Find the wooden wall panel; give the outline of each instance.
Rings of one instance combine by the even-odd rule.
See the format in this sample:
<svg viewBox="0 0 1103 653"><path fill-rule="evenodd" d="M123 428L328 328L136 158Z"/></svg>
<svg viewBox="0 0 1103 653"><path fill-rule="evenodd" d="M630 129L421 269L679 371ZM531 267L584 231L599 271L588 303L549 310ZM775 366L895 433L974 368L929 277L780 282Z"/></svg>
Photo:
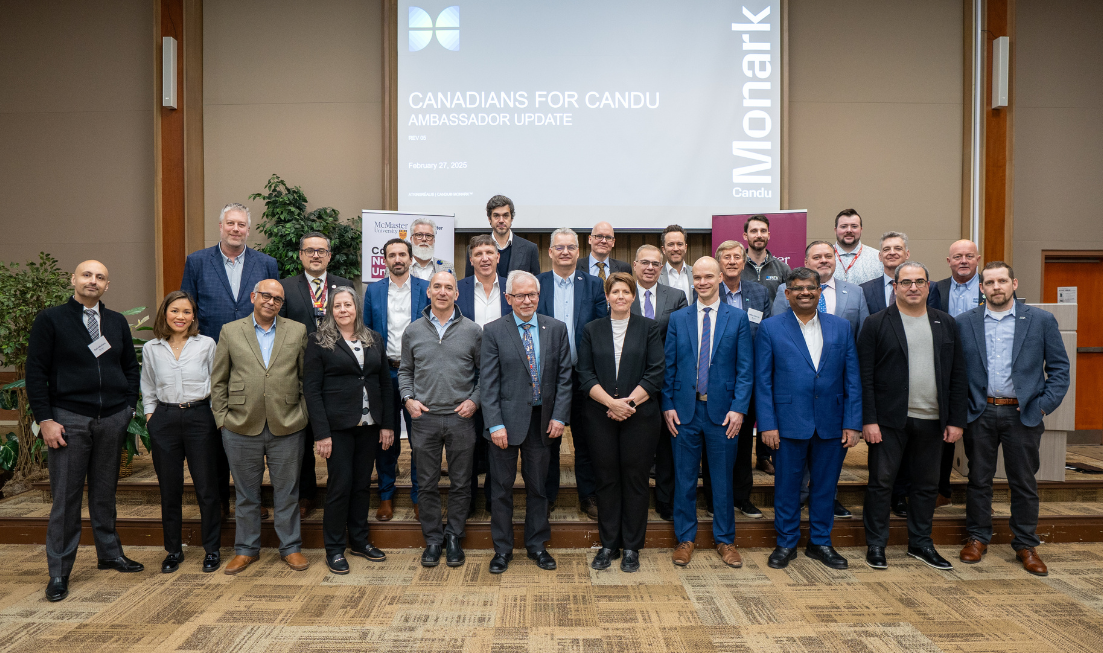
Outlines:
<svg viewBox="0 0 1103 653"><path fill-rule="evenodd" d="M987 0L987 27L985 93L984 196L983 212L984 216L982 254L987 261L1000 260L1012 263L1013 240L1012 157L1014 90L1013 78L1015 45L1014 26L1014 0ZM1003 36L1011 37L1009 67L1009 106L992 110L992 87L993 71L992 46L994 39Z"/></svg>

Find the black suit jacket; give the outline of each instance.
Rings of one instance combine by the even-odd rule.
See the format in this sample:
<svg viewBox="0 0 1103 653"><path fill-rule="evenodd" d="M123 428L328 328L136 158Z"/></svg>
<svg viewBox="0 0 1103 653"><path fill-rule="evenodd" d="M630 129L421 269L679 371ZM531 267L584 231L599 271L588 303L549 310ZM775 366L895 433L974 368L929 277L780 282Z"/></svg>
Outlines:
<svg viewBox="0 0 1103 653"><path fill-rule="evenodd" d="M519 236L514 232L510 252L510 259L507 273L500 276L508 277L508 271L519 270L527 271L535 276L540 274L539 252L536 244ZM465 277L474 276L474 270L469 259L465 267Z"/></svg>
<svg viewBox="0 0 1103 653"><path fill-rule="evenodd" d="M858 341L858 353L863 389L862 398L863 424L876 424L897 429L904 428L907 420L909 381L908 345L899 309L895 304L865 319ZM968 403L968 381L963 350L955 321L948 313L928 307L927 315L931 328L934 353L935 382L938 396L940 431L948 425L965 428Z"/></svg>
<svg viewBox="0 0 1103 653"><path fill-rule="evenodd" d="M885 286L884 275L863 283L859 285L865 297L869 312L871 315L887 308L884 290ZM930 294L927 301L930 306ZM947 309L941 309L944 313ZM935 308L940 308L937 306L931 306Z"/></svg>
<svg viewBox="0 0 1103 653"><path fill-rule="evenodd" d="M317 326L310 288L304 272L292 277L280 279L285 295L285 301L280 310L280 315L304 325L308 335L317 331ZM332 293L335 288L343 286L354 287L349 280L328 273L326 277L327 292Z"/></svg>
<svg viewBox="0 0 1103 653"><path fill-rule="evenodd" d="M662 340L657 322L639 315L630 315L621 353L619 375L616 368L614 344L611 317L603 317L586 324L579 341L577 366L581 392L588 397L591 389L598 384L613 398L628 397L637 386L641 386L649 395L649 400L641 405L639 410L657 414L665 369L665 357Z"/></svg>
<svg viewBox="0 0 1103 653"><path fill-rule="evenodd" d="M371 417L381 428L398 429L395 419L393 392L388 363L385 352L386 344L377 332L372 331L372 345L365 350L363 370L359 365L353 352L343 339L339 339L332 350L318 345L316 334L309 336L304 356L303 370L303 391L315 440L330 438L331 431L351 428L360 423L362 416L363 393L366 388Z"/></svg>
<svg viewBox="0 0 1103 653"><path fill-rule="evenodd" d="M632 266L629 263L609 257L606 261L606 276L616 272L624 272L629 274L633 274ZM576 264L576 271L590 274L589 265L589 254L584 257L580 257Z"/></svg>
<svg viewBox="0 0 1103 653"><path fill-rule="evenodd" d="M655 292L655 320L659 327L661 339L665 343L669 320L672 313L688 305L685 295L682 291L657 282L653 288ZM632 304L631 313L637 315L642 315L642 299L639 295L637 287L637 295Z"/></svg>

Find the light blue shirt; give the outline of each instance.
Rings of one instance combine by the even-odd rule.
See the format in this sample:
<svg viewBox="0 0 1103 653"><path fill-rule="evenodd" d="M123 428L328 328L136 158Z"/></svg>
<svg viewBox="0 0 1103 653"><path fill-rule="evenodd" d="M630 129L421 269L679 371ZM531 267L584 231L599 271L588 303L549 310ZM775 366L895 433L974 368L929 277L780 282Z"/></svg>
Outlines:
<svg viewBox="0 0 1103 653"><path fill-rule="evenodd" d="M542 380L540 364L540 352L539 327L537 315L534 313L528 322L524 321L514 311L513 316L523 343L524 339L525 330L522 326L524 323L533 325L528 330L532 340L537 369L537 378ZM488 430L491 434L500 429L504 428L504 425L497 425L489 428ZM543 405L541 401L534 405Z"/></svg>
<svg viewBox="0 0 1103 653"><path fill-rule="evenodd" d="M964 284L961 284L951 277L950 290L950 295L948 305L949 312L952 317L956 317L965 312L977 307L979 298L979 274L975 274L973 278L968 281Z"/></svg>
<svg viewBox="0 0 1103 653"><path fill-rule="evenodd" d="M224 266L235 301L238 299L244 264L245 249L237 256L233 258L226 256L219 242L219 251L224 261Z"/></svg>
<svg viewBox="0 0 1103 653"><path fill-rule="evenodd" d="M575 341L574 288L574 282L573 273L565 279L553 272L554 287L553 294L553 317L566 324L571 353L572 364L577 364L577 354Z"/></svg>
<svg viewBox="0 0 1103 653"><path fill-rule="evenodd" d="M989 397L1017 398L1011 376L1012 370L1012 356L1015 334L1016 311L1014 300L1009 311L999 314L986 308L984 312L984 329L988 368L988 383L987 392Z"/></svg>
<svg viewBox="0 0 1103 653"><path fill-rule="evenodd" d="M886 307L893 305L890 299L892 293L894 278L886 274L883 274L884 289L885 301Z"/></svg>
<svg viewBox="0 0 1103 653"><path fill-rule="evenodd" d="M436 328L438 335L438 339L443 339L443 336L449 325L455 321L455 312L453 309L453 314L445 323L441 324L435 314L430 309L429 318L429 322Z"/></svg>
<svg viewBox="0 0 1103 653"><path fill-rule="evenodd" d="M592 276L599 277L599 269L597 265L598 260L591 253L588 257L589 268L589 272ZM604 262L605 274L607 278L612 272L610 265L610 259L606 259Z"/></svg>
<svg viewBox="0 0 1103 653"><path fill-rule="evenodd" d="M722 285L724 301L728 305L736 308L743 309L742 287L740 282L739 288L734 293L729 289L726 284Z"/></svg>
<svg viewBox="0 0 1103 653"><path fill-rule="evenodd" d="M256 320L255 315L253 315L254 328L265 367L269 366L270 359L274 344L276 323L274 322L267 331L260 327Z"/></svg>

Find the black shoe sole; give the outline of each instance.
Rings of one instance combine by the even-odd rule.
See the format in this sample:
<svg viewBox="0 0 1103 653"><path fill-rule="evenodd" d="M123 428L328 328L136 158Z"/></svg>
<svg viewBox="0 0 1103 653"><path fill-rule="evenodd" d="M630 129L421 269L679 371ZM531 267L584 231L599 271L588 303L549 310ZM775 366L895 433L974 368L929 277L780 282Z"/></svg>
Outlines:
<svg viewBox="0 0 1103 653"><path fill-rule="evenodd" d="M850 567L847 561L843 566L833 566L827 563L823 560L813 554L810 554L806 549L805 553L806 557L815 560L827 568L835 570L846 570Z"/></svg>
<svg viewBox="0 0 1103 653"><path fill-rule="evenodd" d="M47 600L51 602L56 602L61 601L68 597L70 591L67 590L62 594L56 597L52 596L46 596Z"/></svg>
<svg viewBox="0 0 1103 653"><path fill-rule="evenodd" d="M169 568L161 567L161 573L166 574L174 573L179 570L179 565Z"/></svg>
<svg viewBox="0 0 1103 653"><path fill-rule="evenodd" d="M421 566L429 568L438 566L440 561L439 560L433 561L427 561L423 559L421 562Z"/></svg>
<svg viewBox="0 0 1103 653"><path fill-rule="evenodd" d="M876 570L886 570L888 567L887 563L875 565L867 560L866 559L865 564L869 567Z"/></svg>
<svg viewBox="0 0 1103 653"><path fill-rule="evenodd" d="M327 567L331 573L341 575L345 575L350 573L350 569L339 570L334 568L327 563Z"/></svg>
<svg viewBox="0 0 1103 653"><path fill-rule="evenodd" d="M797 555L797 551L795 549L792 553L783 560L781 564L776 564L772 561L768 559L767 563L769 568L776 569L782 569L787 567L789 563L796 559Z"/></svg>
<svg viewBox="0 0 1103 653"><path fill-rule="evenodd" d="M121 573L138 573L144 571L144 566L140 568L134 569L122 569L114 566L108 565L97 565L98 570L113 570L117 571Z"/></svg>
<svg viewBox="0 0 1103 653"><path fill-rule="evenodd" d="M449 567L459 567L465 565L465 559L458 560L450 560L445 563Z"/></svg>
<svg viewBox="0 0 1103 653"><path fill-rule="evenodd" d="M929 567L941 571L952 571L953 567L951 563L948 567L942 567L932 564L920 556L910 552L906 554L922 562Z"/></svg>
<svg viewBox="0 0 1103 653"><path fill-rule="evenodd" d="M205 566L202 568L202 572L207 573L212 573L218 571L222 565L218 565L220 566L210 567L210 568Z"/></svg>
<svg viewBox="0 0 1103 653"><path fill-rule="evenodd" d="M625 573L633 573L638 572L640 567L639 564L629 566L625 566L623 563L620 567L621 571Z"/></svg>

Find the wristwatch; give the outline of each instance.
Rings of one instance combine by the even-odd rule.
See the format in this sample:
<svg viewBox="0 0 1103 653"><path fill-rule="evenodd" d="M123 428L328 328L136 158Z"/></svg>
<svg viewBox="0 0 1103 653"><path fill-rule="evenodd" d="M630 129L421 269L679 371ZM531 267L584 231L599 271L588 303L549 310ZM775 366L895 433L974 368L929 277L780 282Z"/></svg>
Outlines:
<svg viewBox="0 0 1103 653"><path fill-rule="evenodd" d="M628 406L635 408L637 405L635 401L631 399L629 399L628 403L627 401Z"/></svg>
<svg viewBox="0 0 1103 653"><path fill-rule="evenodd" d="M415 397L412 395L407 395L402 398L401 404L402 402L403 406L406 402Z"/></svg>

